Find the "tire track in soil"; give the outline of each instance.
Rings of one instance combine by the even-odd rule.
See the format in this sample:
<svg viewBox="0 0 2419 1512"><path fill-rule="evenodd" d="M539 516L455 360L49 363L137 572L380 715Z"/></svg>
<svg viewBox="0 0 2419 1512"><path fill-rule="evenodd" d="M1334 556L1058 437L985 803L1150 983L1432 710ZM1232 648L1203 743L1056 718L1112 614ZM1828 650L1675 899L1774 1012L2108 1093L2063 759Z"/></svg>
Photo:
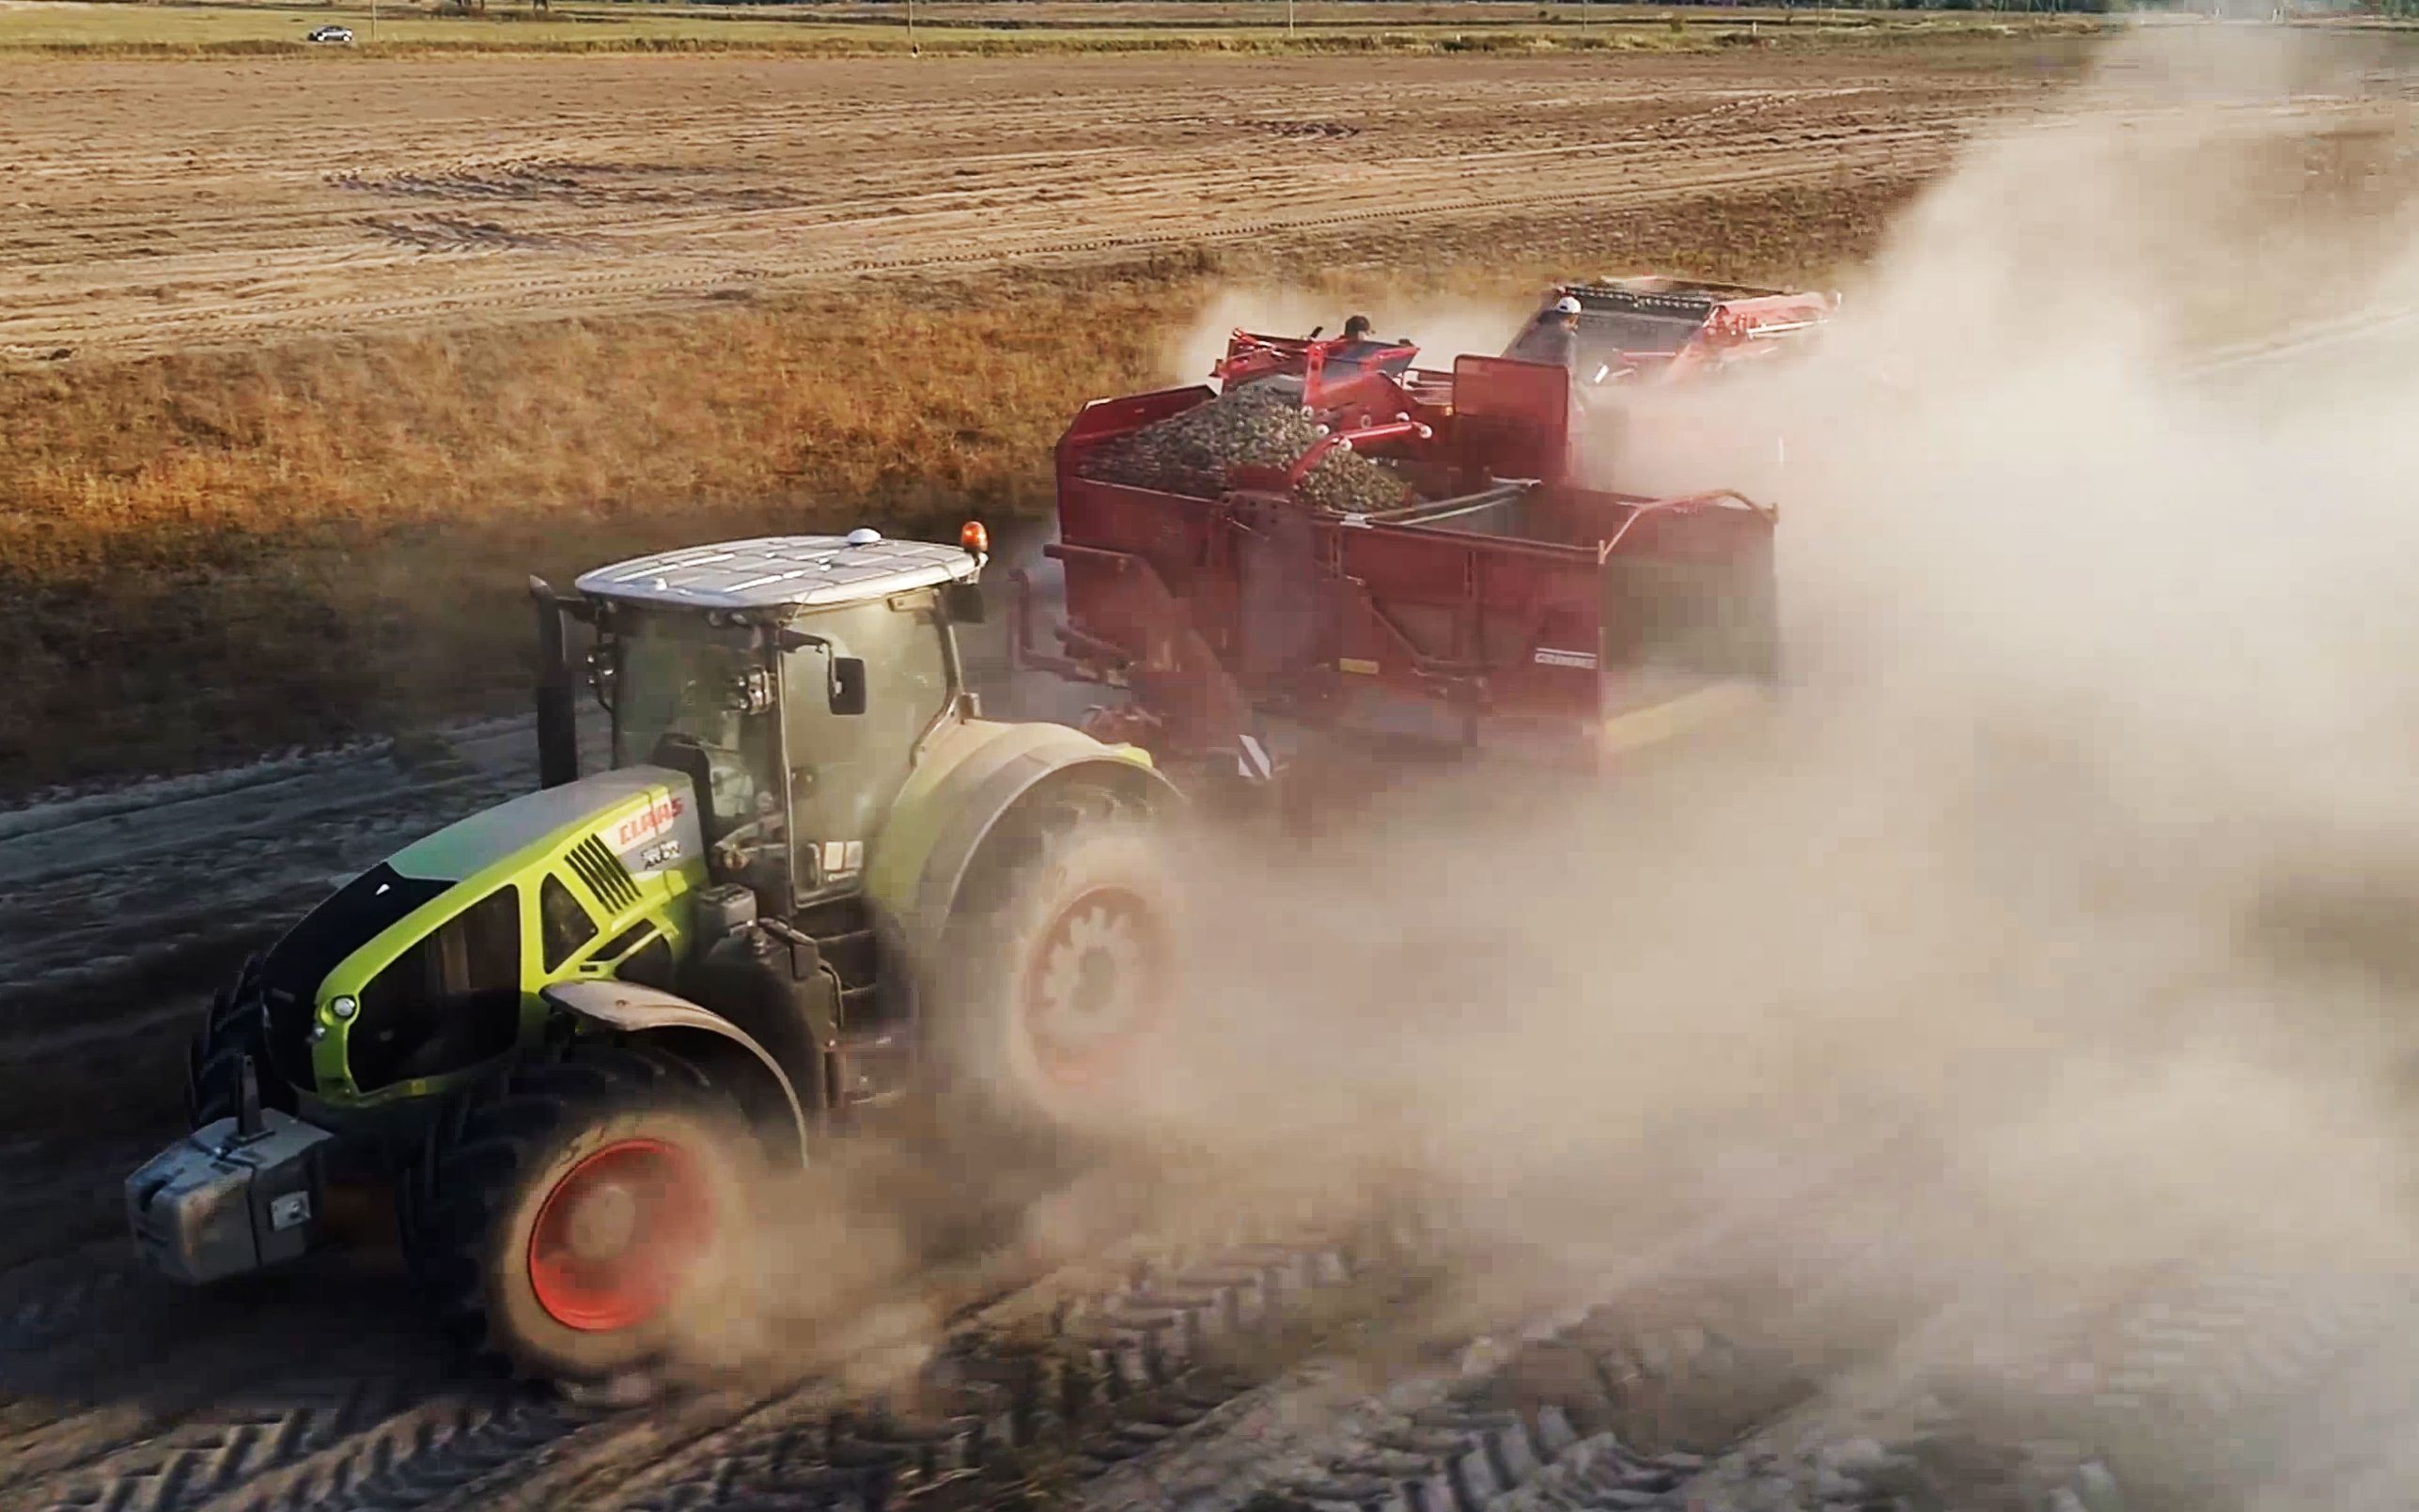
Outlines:
<svg viewBox="0 0 2419 1512"><path fill-rule="evenodd" d="M471 1484L436 1506L438 1511L581 1504L676 1511L737 1504L798 1504L823 1493L881 1502L1026 1478L1118 1425L1201 1413L1253 1383L1242 1356L1215 1354L1218 1343L1241 1340L1275 1357L1305 1349L1316 1332L1344 1317L1372 1317L1403 1289L1420 1286L1433 1251L1414 1220L1383 1212L1347 1227L1246 1220L1223 1241L1177 1246L1139 1256L1111 1278L1055 1296L1024 1290L966 1318L916 1371L873 1397L818 1385L759 1398L742 1411L648 1434L608 1435L538 1475Z"/></svg>
<svg viewBox="0 0 2419 1512"><path fill-rule="evenodd" d="M181 1512L223 1491L392 1420L399 1409L416 1415L421 1405L406 1383L374 1366L360 1375L332 1378L277 1391L273 1399L251 1404L213 1407L91 1470L64 1489L34 1504L53 1512L105 1507L110 1512Z"/></svg>
<svg viewBox="0 0 2419 1512"><path fill-rule="evenodd" d="M95 1285L40 1323L52 1339L1 1355L0 1493L11 1506L178 1506L424 1402L445 1386L450 1363L419 1328L398 1286L328 1269L197 1295L138 1283L121 1239L118 1264L96 1271ZM330 1339L344 1340L341 1364L328 1363ZM63 1322L78 1330L70 1348L57 1334Z"/></svg>
<svg viewBox="0 0 2419 1512"><path fill-rule="evenodd" d="M1916 1509L2025 1507L2081 1512L2125 1506L2229 1506L2284 1464L2324 1462L2298 1453L2296 1441L2331 1433L2337 1424L2306 1405L2378 1351L2379 1339L2405 1370L2419 1339L2419 1294L2349 1275L2286 1275L2180 1265L2114 1279L2123 1294L2064 1317L2041 1315L2037 1299L2014 1302L2005 1294L1946 1306L1900 1357L1877 1373L1847 1380L1720 1456L1652 1505L1712 1512L1781 1512L1865 1504ZM2398 1392L2383 1423L2368 1426L2370 1450L2402 1443L2419 1422L2419 1400ZM2026 1329L2024 1355L1978 1364L1974 1341L2005 1337L2014 1317ZM2333 1485L2311 1482L2304 1505L2342 1505Z"/></svg>
<svg viewBox="0 0 2419 1512"><path fill-rule="evenodd" d="M2419 1353L2419 1288L2406 1279L2352 1274L2286 1274L2183 1263L2099 1278L2100 1302L2044 1312L2026 1277L1967 1276L1909 1285L1891 1262L1890 1198L1842 1204L1816 1233L1793 1227L1785 1266L1769 1274L1707 1245L1654 1280L1618 1286L1593 1302L1455 1336L1441 1367L1371 1387L1342 1360L1319 1361L1131 1463L1104 1467L1062 1503L1068 1512L2082 1512L2235 1505L2255 1490L2286 1498L2263 1504L2404 1509L2419 1451L2419 1396L2409 1369ZM2012 1333L2025 1346L2017 1357L1987 1351Z"/></svg>
<svg viewBox="0 0 2419 1512"><path fill-rule="evenodd" d="M1897 1188L1887 1178L1921 1154L1905 1131L1842 1129L1844 1156L1801 1165L1783 1185L1639 1237L1610 1263L1571 1265L1523 1302L1457 1325L1426 1352L1439 1364L1372 1385L1344 1358L1315 1361L1263 1395L1126 1464L1105 1466L1067 1500L1069 1512L1548 1512L1556 1507L1645 1505L1684 1482L1723 1448L1815 1395L1818 1374L1849 1352L1868 1356L1888 1349L1902 1329L1898 1315L1862 1308L1870 1263L1889 1248ZM1792 1225L1783 1254L1758 1239L1778 1220Z"/></svg>
<svg viewBox="0 0 2419 1512"><path fill-rule="evenodd" d="M240 1402L220 1401L171 1424L143 1423L139 1441L55 1470L35 1486L9 1488L11 1504L159 1512L263 1512L294 1506L367 1509L553 1504L568 1490L584 1506L658 1468L656 1455L710 1465L704 1479L726 1488L742 1483L760 1460L783 1461L808 1420L829 1426L859 1396L824 1380L757 1394L708 1394L648 1411L583 1406L544 1391L478 1385L445 1387L438 1366L411 1375L375 1366L337 1376L308 1376L250 1390ZM955 1413L938 1442L883 1440L891 1423L875 1409L862 1432L839 1433L854 1474L880 1464L911 1474L936 1454L965 1461L1052 1443L1086 1391L1123 1395L1118 1381L1146 1380L1172 1344L1160 1317L1136 1314L1136 1298L1163 1301L1134 1279L1157 1272L1147 1261L1106 1268L1097 1258L1016 1286L961 1317L919 1381L979 1414ZM1192 1275L1222 1281L1221 1289L1187 1304L1269 1328L1298 1318L1326 1287L1376 1285L1412 1252L1399 1234L1381 1262L1364 1226L1339 1237L1333 1232L1226 1246ZM691 1505L698 1480L673 1474L652 1504ZM224 1382L195 1380L195 1395L214 1395ZM1064 1290L1038 1319L1036 1300Z"/></svg>

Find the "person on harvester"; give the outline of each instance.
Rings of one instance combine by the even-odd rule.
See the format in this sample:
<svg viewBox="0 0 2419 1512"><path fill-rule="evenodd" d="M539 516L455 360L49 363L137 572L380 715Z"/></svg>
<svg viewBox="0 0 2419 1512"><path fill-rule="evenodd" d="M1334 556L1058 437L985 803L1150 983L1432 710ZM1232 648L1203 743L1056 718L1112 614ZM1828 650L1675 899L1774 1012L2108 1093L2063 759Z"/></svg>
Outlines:
<svg viewBox="0 0 2419 1512"><path fill-rule="evenodd" d="M1578 328L1582 306L1575 297L1565 295L1553 305L1553 319L1540 327L1523 356L1529 361L1561 366L1576 379L1579 356Z"/></svg>
<svg viewBox="0 0 2419 1512"><path fill-rule="evenodd" d="M1390 349L1390 344L1375 339L1373 322L1366 316L1357 314L1348 319L1338 343L1328 349L1324 358L1324 368L1332 377L1340 378L1358 375L1380 353Z"/></svg>

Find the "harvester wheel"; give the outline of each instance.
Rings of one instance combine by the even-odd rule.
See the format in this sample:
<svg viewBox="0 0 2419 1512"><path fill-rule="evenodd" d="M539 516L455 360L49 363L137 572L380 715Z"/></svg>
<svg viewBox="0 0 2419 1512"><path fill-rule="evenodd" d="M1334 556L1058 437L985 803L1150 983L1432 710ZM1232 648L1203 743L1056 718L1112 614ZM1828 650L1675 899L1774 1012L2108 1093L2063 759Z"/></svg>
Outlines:
<svg viewBox="0 0 2419 1512"><path fill-rule="evenodd" d="M1022 838L980 880L975 911L961 922L951 955L960 984L942 1009L951 1081L987 1110L1020 1124L1065 1130L1090 1130L1128 1106L1152 1051L1163 1042L1177 1005L1178 947L1176 893L1150 827L1134 819L1067 810Z"/></svg>
<svg viewBox="0 0 2419 1512"><path fill-rule="evenodd" d="M520 1063L457 1098L440 1117L398 1193L407 1258L450 1329L469 1347L532 1377L594 1382L646 1368L664 1356L680 1312L709 1287L724 1246L742 1227L751 1146L736 1109L687 1064L644 1049L579 1044L556 1057Z"/></svg>
<svg viewBox="0 0 2419 1512"><path fill-rule="evenodd" d="M271 1074L265 1006L258 990L256 961L247 961L232 988L222 987L212 995L203 1024L189 1043L185 1086L185 1105L189 1128L197 1130L238 1112L241 1099L241 1064L247 1055L254 1063L263 1104L292 1112L290 1093L281 1079Z"/></svg>

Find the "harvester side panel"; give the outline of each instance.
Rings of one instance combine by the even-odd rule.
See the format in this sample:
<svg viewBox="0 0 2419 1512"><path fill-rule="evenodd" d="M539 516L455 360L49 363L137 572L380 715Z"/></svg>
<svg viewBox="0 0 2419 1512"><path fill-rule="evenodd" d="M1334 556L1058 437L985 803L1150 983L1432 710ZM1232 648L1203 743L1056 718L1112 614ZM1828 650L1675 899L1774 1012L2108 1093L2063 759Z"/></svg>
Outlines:
<svg viewBox="0 0 2419 1512"><path fill-rule="evenodd" d="M1674 501L1643 501L1607 494L1574 492L1556 502L1581 529L1595 528L1602 565L1602 660L1607 668L1655 669L1661 677L1678 670L1696 676L1769 678L1778 670L1773 511L1734 495L1717 494ZM1623 687L1608 688L1608 700L1615 705L1632 701Z"/></svg>
<svg viewBox="0 0 2419 1512"><path fill-rule="evenodd" d="M1182 601L1232 596L1234 585L1225 513L1214 502L1084 476L1083 464L1093 448L1215 397L1205 385L1091 403L1061 439L1057 450L1059 538L1064 544L1141 559L1168 593ZM1147 619L1158 613L1147 590L1123 577L1125 569L1099 557L1071 557L1053 552L1066 565L1069 626L1080 634L1120 647L1141 647L1161 630ZM1232 622L1232 603L1220 603L1197 622L1212 654L1229 655L1232 642L1221 628Z"/></svg>
<svg viewBox="0 0 2419 1512"><path fill-rule="evenodd" d="M1341 654L1377 666L1376 677L1406 692L1429 691L1489 711L1588 718L1597 712L1600 571L1593 550L1415 525L1336 528L1336 564L1350 601L1360 611L1344 618Z"/></svg>
<svg viewBox="0 0 2419 1512"><path fill-rule="evenodd" d="M1230 667L1247 687L1271 692L1281 690L1304 697L1318 697L1322 674L1334 661L1337 601L1319 520L1284 499L1238 495L1225 501L1234 570L1232 606L1219 603L1213 594L1196 595L1205 617L1231 630Z"/></svg>
<svg viewBox="0 0 2419 1512"><path fill-rule="evenodd" d="M1456 463L1467 471L1501 477L1559 479L1569 468L1570 376L1561 366L1463 354L1454 362L1451 450Z"/></svg>

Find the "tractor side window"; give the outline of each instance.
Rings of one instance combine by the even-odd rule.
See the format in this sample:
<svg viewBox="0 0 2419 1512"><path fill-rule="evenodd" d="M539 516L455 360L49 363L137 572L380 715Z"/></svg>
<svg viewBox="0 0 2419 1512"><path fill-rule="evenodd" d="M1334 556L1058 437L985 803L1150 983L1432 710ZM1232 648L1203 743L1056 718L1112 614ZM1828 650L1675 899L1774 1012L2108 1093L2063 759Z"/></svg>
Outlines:
<svg viewBox="0 0 2419 1512"><path fill-rule="evenodd" d="M587 911L556 876L549 874L541 885L539 902L544 967L549 973L558 969L597 933L597 926Z"/></svg>
<svg viewBox="0 0 2419 1512"><path fill-rule="evenodd" d="M862 842L869 838L907 773L914 744L948 703L950 685L944 634L932 594L926 592L815 616L802 627L835 643L835 652L812 646L786 653L784 712L794 829L794 875L801 887L819 885L862 864ZM829 709L830 656L854 656L866 662L868 705L862 715L834 715ZM853 861L846 848L853 841L858 847Z"/></svg>
<svg viewBox="0 0 2419 1512"><path fill-rule="evenodd" d="M460 1069L509 1049L517 1037L521 1008L521 906L518 887L507 885L454 916L395 959L362 990L360 1013L348 1037L350 1068L358 1086L367 1091L404 1081Z"/></svg>

